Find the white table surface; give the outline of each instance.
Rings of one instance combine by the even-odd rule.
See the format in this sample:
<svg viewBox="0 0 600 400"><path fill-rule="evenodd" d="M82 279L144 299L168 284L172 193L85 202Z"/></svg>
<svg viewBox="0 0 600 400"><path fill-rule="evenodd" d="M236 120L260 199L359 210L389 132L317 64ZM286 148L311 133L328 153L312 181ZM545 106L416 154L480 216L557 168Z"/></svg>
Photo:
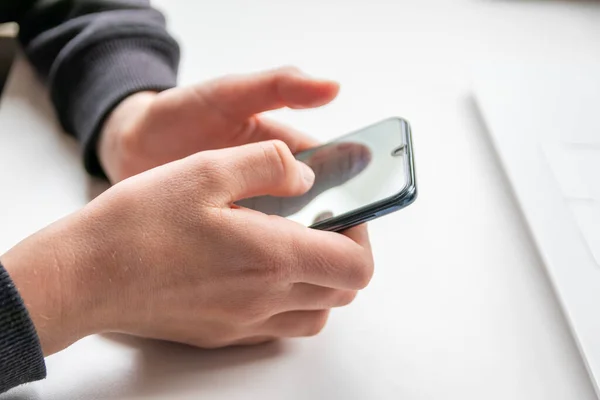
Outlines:
<svg viewBox="0 0 600 400"><path fill-rule="evenodd" d="M116 337L89 337L47 360L49 379L15 390L0 399L123 399L144 398L195 399L544 399L595 399L593 389L545 273L472 100L469 69L479 60L517 60L596 62L600 60L600 4L585 1L377 0L233 1L194 2L186 0L155 1L168 15L171 29L184 47L180 82L188 84L230 72L243 72L294 63L312 73L341 80L343 89L337 102L318 111L274 113L278 118L325 140L390 115L403 115L413 124L420 197L410 208L370 224L377 269L373 281L351 306L333 312L329 325L319 337L250 348L203 351L170 344ZM46 224L83 205L97 188L83 174L73 140L61 135L45 95L24 62L18 62L0 105L0 253Z"/></svg>

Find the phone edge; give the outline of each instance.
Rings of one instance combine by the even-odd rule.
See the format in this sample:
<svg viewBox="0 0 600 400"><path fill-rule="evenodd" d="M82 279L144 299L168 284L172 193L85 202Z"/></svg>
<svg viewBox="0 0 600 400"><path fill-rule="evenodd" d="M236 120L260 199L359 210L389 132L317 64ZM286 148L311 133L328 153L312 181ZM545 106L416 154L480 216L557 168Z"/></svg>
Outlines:
<svg viewBox="0 0 600 400"><path fill-rule="evenodd" d="M383 216L407 207L415 201L418 195L415 164L414 161L414 148L412 138L412 129L410 124L406 119L399 117L392 117L381 120L397 119L403 122L407 128L407 139L410 175L411 181L402 191L395 195L378 203L374 204L369 208L345 216L335 217L330 220L311 225L310 228L327 231L338 232L373 220Z"/></svg>

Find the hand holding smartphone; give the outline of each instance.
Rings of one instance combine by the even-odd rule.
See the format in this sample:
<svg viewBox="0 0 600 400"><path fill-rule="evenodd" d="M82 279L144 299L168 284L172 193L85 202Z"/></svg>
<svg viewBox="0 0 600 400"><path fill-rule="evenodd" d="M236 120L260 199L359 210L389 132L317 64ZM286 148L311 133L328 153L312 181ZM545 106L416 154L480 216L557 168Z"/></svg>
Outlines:
<svg viewBox="0 0 600 400"><path fill-rule="evenodd" d="M272 215L277 215L291 219L311 228L332 231L340 231L401 209L415 201L417 194L413 150L410 126L406 120L399 118L390 118L343 136L326 144L298 153L296 158L311 167L315 173L315 181L311 190L302 196L294 197L282 197L262 196L244 200L236 204Z"/></svg>

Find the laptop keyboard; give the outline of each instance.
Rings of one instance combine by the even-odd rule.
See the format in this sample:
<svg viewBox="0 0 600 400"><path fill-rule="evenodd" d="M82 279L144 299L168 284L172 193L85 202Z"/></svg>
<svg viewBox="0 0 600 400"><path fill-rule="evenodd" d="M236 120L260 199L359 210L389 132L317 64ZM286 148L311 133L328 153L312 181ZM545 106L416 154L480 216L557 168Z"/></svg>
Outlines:
<svg viewBox="0 0 600 400"><path fill-rule="evenodd" d="M544 152L558 183L565 200L569 207L592 256L595 260L597 265L600 266L600 145L596 143L560 144L553 143L543 145Z"/></svg>

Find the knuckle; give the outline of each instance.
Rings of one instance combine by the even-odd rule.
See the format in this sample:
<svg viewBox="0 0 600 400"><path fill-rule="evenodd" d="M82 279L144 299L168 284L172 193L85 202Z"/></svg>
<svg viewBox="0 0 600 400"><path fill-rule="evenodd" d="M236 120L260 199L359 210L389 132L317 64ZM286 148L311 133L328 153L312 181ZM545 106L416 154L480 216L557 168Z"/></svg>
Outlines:
<svg viewBox="0 0 600 400"><path fill-rule="evenodd" d="M238 326L246 326L254 324L264 320L268 318L269 314L265 305L260 303L251 301L250 304L247 304L240 308L239 310L231 320Z"/></svg>
<svg viewBox="0 0 600 400"><path fill-rule="evenodd" d="M294 282L300 280L308 274L310 268L307 262L304 248L306 247L302 240L292 232L287 231L282 231L279 236L281 243L285 243L284 251L285 255L285 272L288 283Z"/></svg>
<svg viewBox="0 0 600 400"><path fill-rule="evenodd" d="M241 309L242 310L241 322L245 324L251 325L262 322L266 320L275 314L275 306L276 302L271 295L259 295L249 299Z"/></svg>
<svg viewBox="0 0 600 400"><path fill-rule="evenodd" d="M275 314L275 310L277 302L277 294L267 287L265 290L253 290L251 294L242 295L233 305L229 307L227 319L235 324L238 329L244 328L266 320L270 317Z"/></svg>
<svg viewBox="0 0 600 400"><path fill-rule="evenodd" d="M290 281L290 275L289 268L282 262L274 262L271 260L268 267L267 265L261 269L261 277L269 286L276 285L287 283Z"/></svg>
<svg viewBox="0 0 600 400"><path fill-rule="evenodd" d="M197 196L207 203L206 199L211 198L213 194L223 193L225 197L230 198L234 200L234 193L239 187L243 187L244 183L239 180L238 175L231 171L231 167L220 158L212 154L210 155L202 153L195 154L191 162L194 164L190 170L190 181L198 182L203 189L207 189L203 196Z"/></svg>
<svg viewBox="0 0 600 400"><path fill-rule="evenodd" d="M290 245L279 248L272 248L268 251L264 251L260 254L259 263L258 277L270 285L277 285L281 284L286 285L292 282L296 277L297 264L294 246ZM289 242L286 232L282 232L278 239L282 243Z"/></svg>
<svg viewBox="0 0 600 400"><path fill-rule="evenodd" d="M372 257L365 256L361 257L360 261L357 265L355 276L357 288L359 289L363 289L368 286L373 276L374 270L374 265Z"/></svg>
<svg viewBox="0 0 600 400"><path fill-rule="evenodd" d="M273 139L266 142L266 144L270 147L273 152L273 156L277 158L277 160L283 163L290 157L292 157L291 153L288 146L281 140L277 139Z"/></svg>
<svg viewBox="0 0 600 400"><path fill-rule="evenodd" d="M281 140L277 139L273 139L265 142L266 151L267 150L272 161L278 163L283 167L285 167L287 161L293 158L293 156L287 144Z"/></svg>
<svg viewBox="0 0 600 400"><path fill-rule="evenodd" d="M203 184L207 184L216 183L219 178L219 169L217 168L216 161L217 161L205 154L199 153L193 156L193 172L198 174Z"/></svg>
<svg viewBox="0 0 600 400"><path fill-rule="evenodd" d="M322 331L326 325L329 315L329 310L324 310L322 311L318 311L314 312L314 316L308 319L304 328L304 332L303 336L309 337L318 335Z"/></svg>
<svg viewBox="0 0 600 400"><path fill-rule="evenodd" d="M271 140L261 144L262 149L265 162L268 165L272 181L280 181L285 179L286 175L286 160L287 156L286 152L289 153L289 150L285 144L279 140Z"/></svg>

